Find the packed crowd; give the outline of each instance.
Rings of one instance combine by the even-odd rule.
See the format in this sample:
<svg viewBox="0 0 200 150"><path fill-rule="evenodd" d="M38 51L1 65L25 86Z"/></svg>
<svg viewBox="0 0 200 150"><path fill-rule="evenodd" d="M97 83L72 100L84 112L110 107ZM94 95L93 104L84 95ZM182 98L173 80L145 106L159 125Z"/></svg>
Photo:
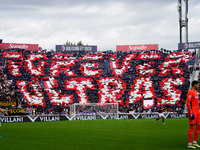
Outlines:
<svg viewBox="0 0 200 150"><path fill-rule="evenodd" d="M4 66L2 65L3 63L2 59L0 62L1 66L0 64L1 68L0 66L0 102L16 102L17 105L19 103L17 103L21 98L15 93L17 93L15 87L12 83L12 80L9 80L7 76L8 75L3 72ZM18 105L14 106L17 107L17 106Z"/></svg>
<svg viewBox="0 0 200 150"><path fill-rule="evenodd" d="M119 104L119 112L129 112L140 113L144 112L148 113L157 111L158 103L162 100L165 111L178 112L183 112L186 97L185 96L189 86L189 76L191 72L186 63L188 61L194 61L193 57L195 53L186 56L187 51L172 51L174 52L163 50L137 53L131 52L118 52L108 51L97 53L75 52L70 52L56 53L50 52L44 53L19 50L1 51L0 57L2 58L0 74L0 101L17 101L20 106L24 108L36 108L38 113L43 114L47 114L63 112L69 112L69 105L72 103L79 103L83 101L87 101L91 103L106 102L111 102L114 98ZM119 77L121 81L117 81L117 85L122 85L119 89L124 93L117 93L121 96L118 100L115 96L108 94L108 97L104 99L99 97L104 91L106 94L105 88L99 89L99 87L104 86L100 81L100 77L106 79L109 84L109 88L115 88L115 86L110 80L114 75ZM166 98L167 91L163 91L160 84L165 78L167 83L172 77L183 79L183 83L179 81L171 81L175 86L173 88L181 90L180 99L176 102L168 102L173 98L177 98L176 94L172 93L171 99L161 100ZM70 86L76 81L72 78L74 75L85 82L85 77L89 77L93 80L91 82L95 87L90 87L83 93L74 87L70 90L66 90L65 85L65 81L68 79ZM146 78L150 77L152 81L146 82L154 85L148 85L156 90L152 92L151 88L144 91L144 84L137 89L147 93L147 96L135 97L129 93L135 93L130 89L134 88L132 80L140 78L137 82L141 82L142 77ZM4 63L9 65L11 58L5 58L5 52L18 52L23 54L24 58L12 58L12 61L17 65L21 67L19 70L21 75L15 70L12 72L9 67L4 65ZM37 70L33 72L34 69L30 70L28 69L31 67L28 61L33 54L35 56L42 55L42 59L34 59L34 61L31 65L38 66L39 63L44 65L43 69L39 75L35 75ZM172 66L173 69L169 71L170 66L163 66L167 70L162 70L161 67L166 60L173 60ZM144 107L144 99L152 103L152 96L154 102L152 106ZM73 65L67 67L67 69L61 68L65 65L64 61L67 61ZM20 87L18 82L26 80L26 86ZM73 95L72 101L66 99L66 95ZM147 58L150 56L157 56L158 53L161 58ZM43 85L44 81L48 81L44 83L49 83L50 87ZM42 97L40 103L36 103L40 97ZM130 59L134 59L134 63L129 62ZM61 63L59 64L55 64L52 68L52 63ZM102 71L96 72L91 69L93 69ZM123 83L125 83L127 88L123 87ZM132 54L137 55L138 60ZM149 56L143 60L143 56ZM44 60L48 62L46 64L42 62ZM118 68L114 64L120 64ZM120 69L125 71L121 74ZM54 67L60 65L59 68ZM136 87L138 83L134 83ZM142 93L136 94L137 96ZM53 60L59 60L57 62ZM157 66L153 68L152 66Z"/></svg>

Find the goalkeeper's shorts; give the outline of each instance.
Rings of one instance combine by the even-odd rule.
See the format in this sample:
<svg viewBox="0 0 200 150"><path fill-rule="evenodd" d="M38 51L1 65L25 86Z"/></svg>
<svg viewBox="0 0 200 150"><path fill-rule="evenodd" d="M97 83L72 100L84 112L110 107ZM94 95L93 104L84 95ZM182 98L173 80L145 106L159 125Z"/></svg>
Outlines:
<svg viewBox="0 0 200 150"><path fill-rule="evenodd" d="M194 119L190 119L190 115L188 113L189 123L190 124L194 124L192 125L199 123L200 125L200 114L194 114L195 118Z"/></svg>

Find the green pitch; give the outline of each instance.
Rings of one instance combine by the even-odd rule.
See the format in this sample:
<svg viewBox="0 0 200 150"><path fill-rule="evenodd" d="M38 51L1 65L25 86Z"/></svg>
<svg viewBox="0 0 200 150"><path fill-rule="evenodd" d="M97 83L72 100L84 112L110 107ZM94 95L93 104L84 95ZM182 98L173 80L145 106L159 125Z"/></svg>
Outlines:
<svg viewBox="0 0 200 150"><path fill-rule="evenodd" d="M141 119L133 120L135 119L123 120L103 120L81 121L71 121L49 122L20 123L3 123L0 129L0 136L4 136L0 140L0 150L35 150L39 149L44 150L178 150L182 150L187 149L187 134L189 126L188 119L184 118L185 119L165 119L166 124L164 126L159 119L156 124L152 119Z"/></svg>

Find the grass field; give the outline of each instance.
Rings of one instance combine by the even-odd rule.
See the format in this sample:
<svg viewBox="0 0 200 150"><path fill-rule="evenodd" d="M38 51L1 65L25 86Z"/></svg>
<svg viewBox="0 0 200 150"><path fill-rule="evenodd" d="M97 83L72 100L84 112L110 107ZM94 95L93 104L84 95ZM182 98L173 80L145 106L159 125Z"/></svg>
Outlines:
<svg viewBox="0 0 200 150"><path fill-rule="evenodd" d="M71 121L49 122L19 123L3 123L0 129L0 135L4 137L0 139L0 150L35 150L39 149L46 150L182 150L187 149L187 134L189 126L188 119L184 118L180 119L165 119L166 124L164 126L160 120L156 123L151 119L141 119L133 120L135 119L123 120L103 120L81 121Z"/></svg>

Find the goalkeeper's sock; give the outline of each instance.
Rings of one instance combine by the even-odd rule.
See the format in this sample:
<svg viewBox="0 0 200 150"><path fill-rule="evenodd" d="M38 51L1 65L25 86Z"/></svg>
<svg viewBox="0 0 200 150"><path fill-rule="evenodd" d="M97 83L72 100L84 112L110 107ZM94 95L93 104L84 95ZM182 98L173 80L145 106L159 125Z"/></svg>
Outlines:
<svg viewBox="0 0 200 150"><path fill-rule="evenodd" d="M192 141L196 142L199 134L200 129L200 125L196 125L195 131L194 134L194 140Z"/></svg>
<svg viewBox="0 0 200 150"><path fill-rule="evenodd" d="M160 119L158 118L157 118L156 121Z"/></svg>
<svg viewBox="0 0 200 150"><path fill-rule="evenodd" d="M162 123L164 123L164 118L162 118Z"/></svg>
<svg viewBox="0 0 200 150"><path fill-rule="evenodd" d="M188 143L192 143L192 140L194 128L195 126L194 125L190 125L188 133Z"/></svg>

